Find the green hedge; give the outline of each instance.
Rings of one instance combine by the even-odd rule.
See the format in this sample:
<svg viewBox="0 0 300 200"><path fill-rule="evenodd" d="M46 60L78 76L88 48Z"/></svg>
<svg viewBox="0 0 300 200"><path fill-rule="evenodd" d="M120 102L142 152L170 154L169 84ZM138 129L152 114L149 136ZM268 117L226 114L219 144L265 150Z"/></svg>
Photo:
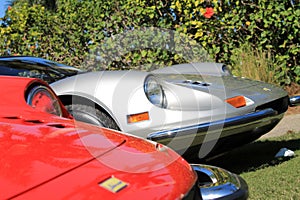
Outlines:
<svg viewBox="0 0 300 200"><path fill-rule="evenodd" d="M56 9L48 9L39 4L28 5L27 1L17 0L7 11L0 28L0 55L30 55L42 57L76 66L81 66L87 55L94 55L102 58L109 55L99 55L99 46L103 48L103 40L107 46L112 37L142 27L157 27L172 30L186 35L191 40L182 47L172 47L174 51L158 48L159 45L152 49L150 43L142 49L129 49L115 62L111 63L111 68L133 68L140 65L147 65L151 70L151 65L169 65L189 61L182 57L182 53L194 40L208 51L214 61L228 63L234 70L237 57L233 55L235 50L247 42L254 48L263 51L271 52L276 67L275 77L280 84L288 84L292 82L300 83L300 66L299 62L300 50L300 22L300 5L299 0L283 1L253 0L241 1L219 0L179 0L175 1L155 0L117 0L107 1L93 0L89 1L67 0L56 0ZM169 39L175 39L170 33L165 40L152 39L161 45Z"/></svg>

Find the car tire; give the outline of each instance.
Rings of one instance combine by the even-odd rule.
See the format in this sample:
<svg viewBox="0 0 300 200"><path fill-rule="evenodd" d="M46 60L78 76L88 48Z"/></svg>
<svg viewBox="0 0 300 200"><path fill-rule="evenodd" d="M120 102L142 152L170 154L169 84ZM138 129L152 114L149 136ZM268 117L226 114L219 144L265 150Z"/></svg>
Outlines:
<svg viewBox="0 0 300 200"><path fill-rule="evenodd" d="M70 104L72 105L67 105L65 106L66 108L72 115L76 120L84 122L103 127L119 130L119 128L118 126L113 119L104 112L95 107L90 106L81 104Z"/></svg>

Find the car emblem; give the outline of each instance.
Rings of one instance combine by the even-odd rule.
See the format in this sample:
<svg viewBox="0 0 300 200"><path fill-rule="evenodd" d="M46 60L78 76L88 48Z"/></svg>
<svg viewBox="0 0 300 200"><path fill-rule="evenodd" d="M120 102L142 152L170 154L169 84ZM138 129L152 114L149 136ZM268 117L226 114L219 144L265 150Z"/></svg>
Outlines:
<svg viewBox="0 0 300 200"><path fill-rule="evenodd" d="M268 88L263 87L265 88L263 88L264 91L268 91L268 92L272 90Z"/></svg>
<svg viewBox="0 0 300 200"><path fill-rule="evenodd" d="M117 178L113 177L111 177L100 183L99 182L99 186L100 186L114 193L116 193L120 191L126 187L127 187L128 184L124 182Z"/></svg>

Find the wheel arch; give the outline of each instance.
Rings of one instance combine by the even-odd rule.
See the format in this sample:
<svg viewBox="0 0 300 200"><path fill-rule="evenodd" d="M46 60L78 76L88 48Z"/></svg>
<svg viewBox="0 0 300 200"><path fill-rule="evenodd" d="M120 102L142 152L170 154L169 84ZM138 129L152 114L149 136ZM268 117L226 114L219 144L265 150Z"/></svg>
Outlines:
<svg viewBox="0 0 300 200"><path fill-rule="evenodd" d="M111 112L110 112L98 103L88 98L76 95L62 95L58 96L61 101L62 101L63 105L68 105L72 104L73 101L77 101L75 102L79 104L89 105L93 105L98 109L103 112L114 121L117 125L119 130L121 130L120 126L118 122Z"/></svg>

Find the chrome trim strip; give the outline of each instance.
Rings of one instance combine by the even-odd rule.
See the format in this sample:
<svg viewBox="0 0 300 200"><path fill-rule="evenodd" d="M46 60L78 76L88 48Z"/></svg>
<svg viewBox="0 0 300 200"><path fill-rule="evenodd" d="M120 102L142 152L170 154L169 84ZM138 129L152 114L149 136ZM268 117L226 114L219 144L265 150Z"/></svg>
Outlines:
<svg viewBox="0 0 300 200"><path fill-rule="evenodd" d="M292 106L299 106L300 104L300 96L293 96L289 98L289 105Z"/></svg>
<svg viewBox="0 0 300 200"><path fill-rule="evenodd" d="M266 118L275 116L279 113L271 108L268 108L263 110L240 116L229 118L222 120L211 122L196 125L180 128L169 130L167 130L151 133L148 135L147 139L158 141L164 139L170 139L176 137L184 136L193 134L198 133L205 132L210 129L210 130L219 129L221 127L224 129L233 127L233 129L235 128L239 128L244 125L243 124L247 125L250 123L252 124L257 122L258 123L264 123L259 121Z"/></svg>

